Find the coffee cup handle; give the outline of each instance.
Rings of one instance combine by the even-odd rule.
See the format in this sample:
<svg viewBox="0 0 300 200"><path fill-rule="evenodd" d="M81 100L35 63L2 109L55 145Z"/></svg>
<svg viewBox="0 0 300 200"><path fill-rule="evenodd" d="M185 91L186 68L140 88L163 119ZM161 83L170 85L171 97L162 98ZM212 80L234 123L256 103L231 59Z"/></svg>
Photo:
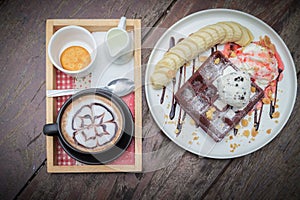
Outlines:
<svg viewBox="0 0 300 200"><path fill-rule="evenodd" d="M48 136L54 136L59 134L58 128L58 124L56 123L51 123L53 124L48 124L44 125L43 129L43 133Z"/></svg>
<svg viewBox="0 0 300 200"><path fill-rule="evenodd" d="M126 28L126 17L122 16L124 17L121 17L118 25L118 28L125 30Z"/></svg>

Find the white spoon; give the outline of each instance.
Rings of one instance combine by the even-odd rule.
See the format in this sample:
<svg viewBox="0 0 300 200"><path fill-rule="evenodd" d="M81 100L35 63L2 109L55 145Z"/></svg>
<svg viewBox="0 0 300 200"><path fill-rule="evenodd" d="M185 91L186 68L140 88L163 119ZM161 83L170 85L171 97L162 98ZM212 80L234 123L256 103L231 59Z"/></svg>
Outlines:
<svg viewBox="0 0 300 200"><path fill-rule="evenodd" d="M106 86L100 89L105 89L110 91L120 97L124 96L130 93L134 90L134 81L131 80L126 78L118 78L120 79L116 79L108 83L107 86ZM68 95L72 95L80 91L85 90L83 89L65 89L63 90L47 90L46 92L46 96L49 97L55 97Z"/></svg>

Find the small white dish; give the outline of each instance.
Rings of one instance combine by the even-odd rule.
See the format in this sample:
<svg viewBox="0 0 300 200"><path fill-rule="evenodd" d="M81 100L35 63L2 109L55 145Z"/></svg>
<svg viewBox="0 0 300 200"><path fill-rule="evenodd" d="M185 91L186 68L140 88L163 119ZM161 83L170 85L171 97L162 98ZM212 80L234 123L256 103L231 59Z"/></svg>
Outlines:
<svg viewBox="0 0 300 200"><path fill-rule="evenodd" d="M93 66L97 53L97 45L95 40L91 33L86 29L80 26L70 25L72 26L67 26L60 29L54 33L49 42L48 49L48 55L50 60L55 67L66 74L75 77L82 77L88 74L92 71ZM80 46L86 49L89 53L91 57L91 61L89 65L80 70L74 71L64 69L61 64L60 59L62 52L66 49L72 46Z"/></svg>

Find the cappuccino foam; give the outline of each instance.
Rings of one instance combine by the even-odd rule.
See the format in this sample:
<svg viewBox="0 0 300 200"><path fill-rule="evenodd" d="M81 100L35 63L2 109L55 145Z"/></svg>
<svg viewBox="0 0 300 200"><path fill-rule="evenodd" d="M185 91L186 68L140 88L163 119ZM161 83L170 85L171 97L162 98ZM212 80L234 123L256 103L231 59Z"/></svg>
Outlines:
<svg viewBox="0 0 300 200"><path fill-rule="evenodd" d="M84 152L98 152L106 150L114 145L118 140L122 132L123 123L122 120L122 115L120 111L116 105L111 101L104 97L98 95L90 94L79 97L72 101L67 107L64 111L61 118L61 131L65 139L69 144L75 148Z"/></svg>

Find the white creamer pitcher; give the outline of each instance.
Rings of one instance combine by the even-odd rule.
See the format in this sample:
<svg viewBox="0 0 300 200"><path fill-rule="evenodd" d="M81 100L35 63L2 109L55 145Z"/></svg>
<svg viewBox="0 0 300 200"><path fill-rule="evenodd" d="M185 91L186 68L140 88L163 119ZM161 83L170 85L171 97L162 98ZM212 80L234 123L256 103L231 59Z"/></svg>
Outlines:
<svg viewBox="0 0 300 200"><path fill-rule="evenodd" d="M111 61L112 62L116 64L124 64L130 61L133 55L133 46L131 37L126 30L126 17L121 17L120 21L117 27L111 29L106 33L105 40L106 47L108 56Z"/></svg>

